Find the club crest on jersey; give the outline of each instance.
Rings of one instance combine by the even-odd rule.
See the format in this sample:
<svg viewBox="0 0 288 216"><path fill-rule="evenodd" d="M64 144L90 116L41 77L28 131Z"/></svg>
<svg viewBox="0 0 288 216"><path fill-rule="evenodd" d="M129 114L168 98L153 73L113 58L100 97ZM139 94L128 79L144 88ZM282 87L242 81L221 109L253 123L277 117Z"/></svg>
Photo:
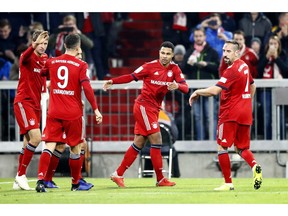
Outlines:
<svg viewBox="0 0 288 216"><path fill-rule="evenodd" d="M156 129L158 126L157 122L152 122L151 124L153 129Z"/></svg>
<svg viewBox="0 0 288 216"><path fill-rule="evenodd" d="M35 126L35 118L34 120L33 118L29 120L29 124L33 126L34 124Z"/></svg>
<svg viewBox="0 0 288 216"><path fill-rule="evenodd" d="M168 77L172 77L173 73L170 69L167 74Z"/></svg>

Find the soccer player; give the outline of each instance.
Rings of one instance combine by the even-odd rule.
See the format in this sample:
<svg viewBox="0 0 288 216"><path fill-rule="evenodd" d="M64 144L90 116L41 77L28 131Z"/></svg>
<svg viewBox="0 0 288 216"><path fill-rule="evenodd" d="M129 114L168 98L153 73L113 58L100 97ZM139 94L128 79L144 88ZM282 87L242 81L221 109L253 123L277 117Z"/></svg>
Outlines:
<svg viewBox="0 0 288 216"><path fill-rule="evenodd" d="M237 43L238 41L240 51L239 52L240 56L238 57L245 62L248 66L252 77L255 78L257 78L258 74L257 69L259 58L259 57L255 52L254 50L250 48L245 45L245 34L242 30L238 30L233 33L233 41L234 39ZM223 74L223 73L228 66L224 61L223 57L222 56L221 63L219 69L220 78Z"/></svg>
<svg viewBox="0 0 288 216"><path fill-rule="evenodd" d="M69 164L71 172L72 182L71 191L84 190L90 190L93 185L84 185L79 183L82 164L80 158L81 144L84 140L84 129L85 125L83 117L83 111L81 97L82 87L86 97L94 111L97 125L102 122L102 115L98 109L97 103L95 99L93 90L91 86L89 77L87 76L88 64L76 57L81 50L81 45L80 36L77 34L68 34L65 39L65 54L58 57L52 58L47 61L46 66L47 70L42 73L49 73L51 83L50 88L50 98L45 128L43 132L42 139L45 143L45 147L40 157L38 171L38 179L36 189L37 192L46 192L44 184L44 178L47 171L52 153L55 149L57 142L62 142L63 131L65 132L67 144L70 146L70 151Z"/></svg>
<svg viewBox="0 0 288 216"><path fill-rule="evenodd" d="M45 52L47 48L49 36L47 31L37 30L32 34L32 43L25 52L24 51L20 57L19 64L19 79L16 96L14 100L14 111L17 122L20 128L20 134L24 136L22 151L20 152L18 170L13 187L13 189L18 189L19 187L24 190L31 190L26 177L26 171L35 151L41 140L40 122L41 114L41 104L40 106L42 88L46 79L40 76L40 72L48 57Z"/></svg>
<svg viewBox="0 0 288 216"><path fill-rule="evenodd" d="M231 41L226 41L223 47L223 59L228 66L219 80L216 85L203 89L199 89L193 92L189 99L190 106L200 96L208 97L217 95L221 92L220 101L220 108L218 118L217 134L218 152L218 158L219 162L225 182L223 185L214 189L218 191L225 191L234 190L231 174L231 167L230 160L227 149L234 144L235 152L239 154L247 163L251 168L253 172L254 183L254 187L256 190L260 188L262 181L262 168L256 161L253 154L250 150L250 127L252 123L252 99L255 93L256 87L247 65L243 60L239 59L239 44L233 40Z"/></svg>
<svg viewBox="0 0 288 216"><path fill-rule="evenodd" d="M62 141L57 143L51 157L48 169L44 177L44 184L45 188L49 188L53 189L54 188L59 188L55 182L53 181L53 177L57 168L58 164L63 152L65 151L66 147L66 135L64 132L62 138ZM85 157L85 152L87 152L88 148L87 143L85 138L84 140L81 144L81 151L80 156L81 164L83 164L83 161ZM80 174L80 178L79 183L81 184L95 186L91 183L88 183L83 177L81 171ZM82 59L82 50L83 49L79 50L76 56L77 58ZM47 85L47 88L50 88L50 80ZM82 107L84 110L84 102L82 99ZM82 166L81 169L82 171Z"/></svg>
<svg viewBox="0 0 288 216"><path fill-rule="evenodd" d="M152 146L151 147L150 154L152 163L156 174L157 181L155 186L174 186L176 182L171 182L163 176L162 169L163 169L161 152L162 140L158 120L159 113L164 96L170 91L177 90L177 89L184 93L188 93L188 87L181 70L172 60L174 53L174 46L170 41L166 41L161 44L159 52L159 59L146 63L136 69L133 73L121 76L105 81L103 88L104 92L114 84L128 83L134 80L136 81L143 80L143 86L141 93L135 101L133 111L135 120L134 137L134 143L128 148L120 165L117 169L111 176L111 180L116 183L120 187L125 187L123 174L130 167L137 157L138 154L144 146L148 138Z"/></svg>

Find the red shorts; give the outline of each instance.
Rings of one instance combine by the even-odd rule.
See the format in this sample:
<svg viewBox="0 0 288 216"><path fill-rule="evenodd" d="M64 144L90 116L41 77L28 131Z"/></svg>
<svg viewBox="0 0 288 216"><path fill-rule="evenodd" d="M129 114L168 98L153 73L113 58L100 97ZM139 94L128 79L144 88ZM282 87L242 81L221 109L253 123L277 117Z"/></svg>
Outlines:
<svg viewBox="0 0 288 216"><path fill-rule="evenodd" d="M32 129L40 129L41 111L42 110L36 110L28 103L24 101L25 102L18 102L14 104L14 113L18 124L20 129L20 134L22 135L27 133Z"/></svg>
<svg viewBox="0 0 288 216"><path fill-rule="evenodd" d="M56 119L49 116L47 116L45 129L44 130L42 136L42 140L46 142L61 142L61 143L65 142L70 146L75 146L83 142L84 138L84 129L85 125L83 116L75 120L66 120Z"/></svg>
<svg viewBox="0 0 288 216"><path fill-rule="evenodd" d="M220 145L224 147L230 147L234 144L238 149L241 149L250 148L250 125L243 125L239 124L236 122L225 122L219 125L218 124L217 133L217 143Z"/></svg>
<svg viewBox="0 0 288 216"><path fill-rule="evenodd" d="M133 110L135 122L134 134L139 134L143 136L147 136L154 133L159 132L160 132L159 123L158 124L159 109L141 103L135 102Z"/></svg>

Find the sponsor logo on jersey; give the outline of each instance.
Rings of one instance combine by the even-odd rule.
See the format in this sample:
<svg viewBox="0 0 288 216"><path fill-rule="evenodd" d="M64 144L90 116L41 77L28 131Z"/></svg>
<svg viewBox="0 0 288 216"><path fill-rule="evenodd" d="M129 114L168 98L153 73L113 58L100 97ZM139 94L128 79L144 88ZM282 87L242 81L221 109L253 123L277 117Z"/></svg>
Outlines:
<svg viewBox="0 0 288 216"><path fill-rule="evenodd" d="M167 85L169 85L167 84L171 82L162 81L152 80L151 80L151 84L160 85L164 86Z"/></svg>

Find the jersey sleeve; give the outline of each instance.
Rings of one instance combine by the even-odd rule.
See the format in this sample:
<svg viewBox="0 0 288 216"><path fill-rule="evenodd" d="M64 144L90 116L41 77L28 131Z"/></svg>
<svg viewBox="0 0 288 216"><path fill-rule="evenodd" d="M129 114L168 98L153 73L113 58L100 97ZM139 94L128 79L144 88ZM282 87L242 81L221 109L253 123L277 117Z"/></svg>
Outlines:
<svg viewBox="0 0 288 216"><path fill-rule="evenodd" d="M21 63L22 61L22 65L24 63L25 65L25 63L30 57L34 51L33 47L31 46L30 46L21 54L20 61Z"/></svg>
<svg viewBox="0 0 288 216"><path fill-rule="evenodd" d="M149 75L149 66L147 64L143 64L143 65L137 68L132 74L137 80L142 80L147 76Z"/></svg>

